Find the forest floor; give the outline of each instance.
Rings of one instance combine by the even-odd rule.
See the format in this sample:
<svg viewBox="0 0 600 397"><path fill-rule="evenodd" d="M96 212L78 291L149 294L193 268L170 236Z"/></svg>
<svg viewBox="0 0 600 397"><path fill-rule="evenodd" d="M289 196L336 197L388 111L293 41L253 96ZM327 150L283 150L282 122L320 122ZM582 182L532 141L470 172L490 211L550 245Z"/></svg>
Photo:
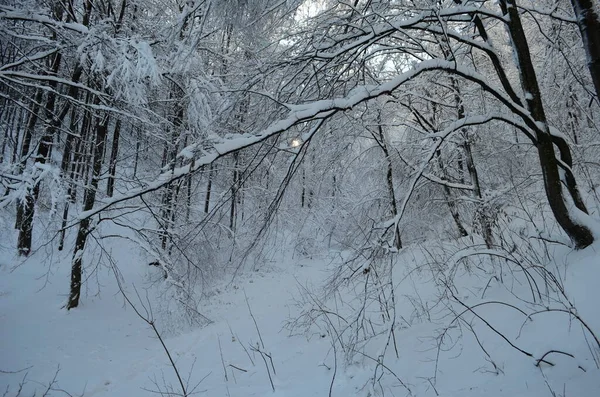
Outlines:
<svg viewBox="0 0 600 397"><path fill-rule="evenodd" d="M214 285L203 301L202 313L213 322L200 328L179 326L161 305L151 281L160 272L125 247L114 247L124 290L140 310L145 314L134 288L145 303L155 307L154 317L188 391L198 395L235 397L258 396L406 396L499 396L562 397L600 396L600 372L597 365L599 351L590 333L583 332L580 324L564 313L541 314L525 325L523 315L507 306L489 305L478 314L506 336L506 340L475 319L469 320L484 350L468 331L440 350L436 337L444 327L454 330L451 316L441 315L426 302L438 291L432 287L431 277L424 273L404 271L423 260L420 247L407 248L396 265L398 325L395 332L396 349L387 348L383 365L377 363L386 340L384 335L363 346L348 362L326 327L312 326L308 332L287 327L306 306L306 291L315 290L331 275L335 252L309 259L283 255L253 271L246 271ZM5 252L0 260L0 371L0 392L7 396L40 396L49 389L48 396L72 395L130 397L180 392L179 383L168 358L151 328L126 304L111 269L100 266L86 282L87 288L80 307L68 312L63 308L69 283L68 255L42 249L22 264ZM600 244L579 252L556 251L556 269L564 278L565 290L580 316L595 333L600 335ZM482 285L480 278L463 276L458 284L459 296L472 305L479 302L473 287ZM509 300L506 287L489 282L485 293L488 300ZM551 353L546 357L553 365L535 365L536 359L552 349L571 354ZM535 356L529 357L510 346L507 341Z"/></svg>

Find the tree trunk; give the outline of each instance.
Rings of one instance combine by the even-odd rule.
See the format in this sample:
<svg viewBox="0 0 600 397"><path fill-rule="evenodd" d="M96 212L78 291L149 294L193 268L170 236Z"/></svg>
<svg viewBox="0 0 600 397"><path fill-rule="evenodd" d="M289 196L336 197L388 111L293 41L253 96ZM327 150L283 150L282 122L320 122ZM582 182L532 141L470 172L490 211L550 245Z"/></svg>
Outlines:
<svg viewBox="0 0 600 397"><path fill-rule="evenodd" d="M111 153L109 165L109 173L107 183L107 197L113 197L115 179L117 159L118 153L120 133L121 121L120 119L116 121L113 134Z"/></svg>
<svg viewBox="0 0 600 397"><path fill-rule="evenodd" d="M66 228L68 221L68 217L70 206L71 204L76 202L77 192L76 188L77 186L76 180L82 167L80 164L83 158L82 152L85 146L82 138L89 136L90 121L89 112L85 111L80 132L80 137L71 141L70 145L75 146L68 150L72 153L72 160L71 162L63 157L63 162L62 166L63 174L69 173L67 195L67 200L64 206L59 241L58 250L61 251L64 247L64 243L66 235ZM71 131L73 131L76 127L72 120ZM89 101L90 97L88 94L87 98ZM80 178L83 182L83 178Z"/></svg>
<svg viewBox="0 0 600 397"><path fill-rule="evenodd" d="M34 101L31 105L27 125L24 132L21 145L20 161L17 167L17 173L18 175L22 174L26 166L31 144L32 138L38 118L39 105L42 99L43 91L38 89L35 96ZM17 205L17 210L15 226L16 229L21 229L22 224L24 203L20 202Z"/></svg>
<svg viewBox="0 0 600 397"><path fill-rule="evenodd" d="M213 163L211 162L209 166L208 178L206 192L204 207L204 213L208 215L210 208L210 203L212 186L213 174Z"/></svg>
<svg viewBox="0 0 600 397"><path fill-rule="evenodd" d="M393 178L393 166L384 131L381 125L381 114L379 111L377 120L378 122L377 128L378 134L376 141L378 141L384 155L386 163L386 181L389 199L390 201L390 208L392 216L397 217L398 213L397 203ZM393 246L398 250L402 248L402 242L398 223L396 223L394 231Z"/></svg>
<svg viewBox="0 0 600 397"><path fill-rule="evenodd" d="M461 237L469 236L467 232L461 221L457 206L453 199L452 194L450 187L444 184L442 186L444 190L446 202L452 217ZM436 156L440 170L445 180L448 180L448 174L446 171L442 162L440 149L436 151Z"/></svg>
<svg viewBox="0 0 600 397"><path fill-rule="evenodd" d="M570 94L567 100L566 107L568 110L568 123L575 145L579 145L579 136L578 132L580 128L580 122L581 114L579 109L577 105L577 95L573 91L570 85Z"/></svg>
<svg viewBox="0 0 600 397"><path fill-rule="evenodd" d="M306 185L306 172L305 167L303 164L302 173L302 179L301 198L301 208L304 208L305 206Z"/></svg>
<svg viewBox="0 0 600 397"><path fill-rule="evenodd" d="M35 213L35 204L39 195L40 184L36 182L25 198L19 230L17 247L19 255L27 256L31 250L33 220ZM57 120L54 114L55 108L57 83L52 81L48 84L52 89L47 95L47 99L45 109L46 124L42 138L39 144L35 161L36 163L45 164L49 157L54 138L54 134L58 126L59 120ZM59 69L61 61L61 53L59 52L52 58L51 71L52 75L56 75Z"/></svg>
<svg viewBox="0 0 600 397"><path fill-rule="evenodd" d="M469 132L465 127L462 130L463 139L461 144L465 158L465 163L471 182L474 188L474 196L479 202L483 204L483 197L478 172L474 160L472 152L471 145L469 138ZM492 219L483 212L480 205L478 220L487 249L491 249L493 246ZM465 118L465 109L460 95L460 87L456 79L452 79L452 83L455 93L455 100L457 107L458 118L461 119Z"/></svg>
<svg viewBox="0 0 600 397"><path fill-rule="evenodd" d="M134 161L133 176L134 180L137 174L139 160L139 156L141 147L141 132L139 127L135 127L136 133L136 145Z"/></svg>
<svg viewBox="0 0 600 397"><path fill-rule="evenodd" d="M450 212L461 237L466 237L468 233L462 223L458 209L455 202L453 201L451 189L447 185L443 184L442 187L444 191L445 200ZM428 111L432 115L431 120L427 120L425 116L412 107L411 110L417 122L424 131L428 131L433 134L438 133L437 120L437 106L434 102L432 109ZM458 118L464 118L464 109L461 105L457 84L455 79L451 79L452 85L455 90L455 100L458 110ZM444 180L449 180L449 177L442 162L440 149L437 149L435 155ZM464 180L464 174L462 168L462 158L458 162L460 178Z"/></svg>
<svg viewBox="0 0 600 397"><path fill-rule="evenodd" d="M474 195L480 202L484 202L477 170L474 161L468 135L465 130L465 135L462 146L465 156L467 170L471 181L474 187ZM480 225L482 234L487 248L490 249L493 247L493 236L491 223L492 221L489 217L484 214L480 214L478 221Z"/></svg>
<svg viewBox="0 0 600 397"><path fill-rule="evenodd" d="M70 192L69 196L72 203L76 202L77 194L77 180L81 182L82 185L87 185L87 180L84 173L84 160L86 156L86 152L88 147L87 143L91 134L92 124L92 116L89 110L84 110L84 114L82 119L79 137L75 141L75 150L73 156L73 161L71 165L70 186ZM91 103L93 95L89 94L86 97L86 103Z"/></svg>
<svg viewBox="0 0 600 397"><path fill-rule="evenodd" d="M172 117L173 126L171 132L171 137L170 142L166 142L163 153L163 167L168 166L171 173L174 173L177 163L177 153L178 141L181 135L182 131L184 112L183 104L182 102L184 93L179 86L173 84L172 92L170 98L175 100ZM175 206L179 191L179 184L169 183L166 187L162 200L163 207L161 213L162 230L161 241L161 246L164 251L167 247L167 243L170 238L170 231L174 225L175 217ZM175 95L174 91L181 91Z"/></svg>
<svg viewBox="0 0 600 397"><path fill-rule="evenodd" d="M598 14L599 6L594 7L595 2L597 5L598 0L571 0L579 28L581 33L583 44L587 57L587 65L591 75L595 88L597 101L598 100L600 104L600 15Z"/></svg>
<svg viewBox="0 0 600 397"><path fill-rule="evenodd" d="M233 173L233 180L231 190L232 191L231 196L230 216L230 220L229 227L232 232L235 230L237 209L236 207L237 203L239 186L240 181L239 174L239 152L235 151L233 155L234 160Z"/></svg>
<svg viewBox="0 0 600 397"><path fill-rule="evenodd" d="M17 110L15 107L10 107L10 112L6 118L6 127L2 142L2 146L0 150L0 163L5 163L5 152L10 140L13 141L13 136L18 136L18 132L23 122L24 110L22 109ZM4 105L5 109L2 110L8 110L8 106Z"/></svg>
<svg viewBox="0 0 600 397"><path fill-rule="evenodd" d="M514 49L515 60L518 64L519 75L523 89L527 96L526 103L529 111L539 127L536 130L536 145L543 177L545 191L552 211L558 223L571 239L577 248L584 248L593 242L594 238L589 228L578 221L573 215L572 210L568 208L562 187L562 183L559 170L559 166L554 148L555 139L551 135L547 121L536 74L533 65L529 48L515 0L501 0L500 5L504 14L508 16L508 27ZM583 205L578 192L574 179L565 181L567 185L571 185L567 190L576 206L582 213L586 212L579 207ZM566 144L561 148L561 157L570 157L570 151Z"/></svg>
<svg viewBox="0 0 600 397"><path fill-rule="evenodd" d="M189 222L191 217L192 199L193 194L192 190L192 186L193 180L192 181L192 176L191 174L186 177L185 181L186 191L186 222ZM194 168L194 162L193 160L190 166L190 170Z"/></svg>
<svg viewBox="0 0 600 397"><path fill-rule="evenodd" d="M69 310L78 306L81 292L82 272L82 258L87 238L90 231L90 218L84 218L79 225L72 261L72 268L69 299L66 308ZM106 139L108 120L108 115L102 119L98 119L96 127L96 136L94 148L93 166L91 182L85 190L83 210L86 211L92 209L94 205L101 172L104 149Z"/></svg>
<svg viewBox="0 0 600 397"><path fill-rule="evenodd" d="M67 172L71 157L74 138L75 140L75 131L77 127L77 111L75 107L72 107L71 116L68 134L65 139L65 143L63 152L63 156L61 164L61 169L64 176ZM72 82L79 83L83 70L82 64L76 63L72 77ZM76 100L78 99L79 88L75 85L74 85L69 87L69 95ZM62 112L66 114L67 108ZM89 93L87 97L89 100Z"/></svg>

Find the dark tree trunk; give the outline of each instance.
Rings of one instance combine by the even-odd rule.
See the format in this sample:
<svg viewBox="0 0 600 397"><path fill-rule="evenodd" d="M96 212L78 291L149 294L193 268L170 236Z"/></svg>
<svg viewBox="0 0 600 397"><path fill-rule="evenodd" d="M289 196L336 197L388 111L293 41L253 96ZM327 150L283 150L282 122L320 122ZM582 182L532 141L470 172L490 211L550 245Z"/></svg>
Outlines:
<svg viewBox="0 0 600 397"><path fill-rule="evenodd" d="M89 234L90 218L85 218L80 222L76 238L72 261L72 268L69 299L66 308L69 310L78 306L81 292L82 272L82 262L83 254L87 238ZM107 134L108 116L106 116L102 119L98 119L96 127L96 133L95 144L93 150L93 158L92 177L90 183L85 190L83 210L87 211L92 209L94 205L100 177L103 159L104 148Z"/></svg>
<svg viewBox="0 0 600 397"><path fill-rule="evenodd" d="M109 165L109 173L107 183L107 197L113 197L115 179L117 160L119 144L120 133L121 123L120 119L116 121L113 134L111 153Z"/></svg>
<svg viewBox="0 0 600 397"><path fill-rule="evenodd" d="M44 133L38 147L36 159L36 163L45 164L49 159L51 154L56 132L62 121L68 112L69 104L67 103L60 114L55 114L55 109L56 97L58 82L50 80L48 84L49 90L47 94L45 109L45 124ZM40 186L37 182L28 193L25 198L24 203L17 212L17 218L19 233L17 246L19 255L28 255L31 250L31 244L33 224L33 220L35 213L35 206L39 193ZM51 57L48 73L53 76L57 76L62 60L62 52L58 52ZM58 21L62 21L65 10L64 5L57 2L53 4L54 19ZM67 93L72 97L76 97L78 90L75 85L71 85ZM73 82L78 82L82 70L76 67L73 77ZM91 9L91 2L90 7L86 11L87 14ZM87 26L88 20L83 23ZM56 39L55 33L53 38Z"/></svg>
<svg viewBox="0 0 600 397"><path fill-rule="evenodd" d="M598 4L598 0L571 0L579 28L581 33L583 44L587 57L587 65L591 75L595 88L597 100L600 102L600 15L597 14L598 6L594 7L594 3Z"/></svg>
<svg viewBox="0 0 600 397"><path fill-rule="evenodd" d="M573 91L571 86L570 88L570 94L567 100L566 106L568 110L568 122L575 146L579 144L579 136L578 132L580 128L580 122L581 114L577 104L578 101L577 96Z"/></svg>
<svg viewBox="0 0 600 397"><path fill-rule="evenodd" d="M204 213L208 215L210 208L211 192L212 188L213 172L213 164L212 162L209 166L208 178L207 185L206 193L204 207Z"/></svg>
<svg viewBox="0 0 600 397"><path fill-rule="evenodd" d="M384 131L381 122L381 112L379 112L377 118L378 125L377 126L377 135L371 134L382 150L386 164L386 182L388 193L388 197L390 204L390 211L392 216L395 217L398 215L398 211L397 202L393 178L393 165ZM393 237L393 247L397 249L402 249L402 242L398 223L396 223Z"/></svg>
<svg viewBox="0 0 600 397"><path fill-rule="evenodd" d="M61 169L64 176L67 172L71 157L73 144L76 135L75 131L77 127L77 111L75 107L72 107L71 116L68 134L65 139L65 143L63 152L63 156L61 164ZM79 83L84 68L77 62L72 77L72 82ZM78 99L79 90L77 86L74 85L69 87L69 95L76 100ZM66 114L67 108L62 112Z"/></svg>
<svg viewBox="0 0 600 397"><path fill-rule="evenodd" d="M186 222L189 222L191 216L192 198L192 185L193 181L191 172L185 177L184 186L186 193L186 216L185 218ZM194 169L195 163L195 159L192 159L189 165L189 170ZM188 139L187 134L184 141L184 147L188 147Z"/></svg>
<svg viewBox="0 0 600 397"><path fill-rule="evenodd" d="M301 208L304 208L305 206L306 185L306 171L304 166L302 169L302 180L301 199Z"/></svg>
<svg viewBox="0 0 600 397"><path fill-rule="evenodd" d="M461 144L465 158L466 167L472 184L474 188L474 195L483 205L483 197L478 172L474 160L471 147L471 143L469 139L469 131L463 128L462 131L463 139ZM493 245L492 220L479 208L479 215L477 220L479 224L487 248L491 249ZM460 91L460 87L457 81L453 78L452 85L455 91L455 100L457 107L458 118L461 119L465 118L465 110L464 105L461 99ZM462 167L460 171L462 173Z"/></svg>
<svg viewBox="0 0 600 397"><path fill-rule="evenodd" d="M442 183L442 187L444 191L445 199L448 208L461 237L466 237L468 233L462 223L458 209L452 197L452 193L450 187ZM432 134L438 132L437 123L437 106L434 102L433 107L429 112L432 114L431 120L427 120L425 116L412 107L411 110L417 122L424 131L428 131ZM458 118L464 118L464 109L460 100L458 86L454 78L452 81L452 85L456 92L455 95L455 101L458 108ZM442 162L440 149L437 149L435 155L444 180L449 180L449 176ZM458 162L460 178L464 181L464 174L462 168L462 158Z"/></svg>
<svg viewBox="0 0 600 397"><path fill-rule="evenodd" d="M177 94L173 93L170 97L175 100L172 117L173 124L170 142L166 142L164 147L163 158L164 167L168 166L171 173L174 173L177 163L177 150L182 130L184 113L183 102L183 95L185 94L181 88L173 83L173 92L180 91ZM169 183L163 193L161 217L162 226L161 239L161 246L163 250L167 249L167 243L171 236L170 234L175 222L175 207L179 191L179 183Z"/></svg>
<svg viewBox="0 0 600 397"><path fill-rule="evenodd" d="M138 168L139 157L141 146L141 135L140 128L136 128L136 146L134 162L133 177L134 178L136 177Z"/></svg>
<svg viewBox="0 0 600 397"><path fill-rule="evenodd" d="M461 221L459 212L455 202L452 196L451 190L449 186L444 183L442 186L444 190L446 202L454 222L459 232L459 235L462 237L468 236L467 232ZM448 173L445 169L441 157L441 153L439 149L436 153L436 157L438 161L438 165L443 176L445 180L448 180Z"/></svg>
<svg viewBox="0 0 600 397"><path fill-rule="evenodd" d="M191 217L192 199L192 185L193 181L192 176L191 174L186 177L185 183L186 189L186 222L189 222ZM190 166L190 170L194 168L194 162L193 160Z"/></svg>
<svg viewBox="0 0 600 397"><path fill-rule="evenodd" d="M63 210L62 221L58 249L60 252L64 247L65 236L70 203L75 201L74 172L73 160L77 157L73 155L74 144L77 143L76 133L78 120L78 112L76 107L72 107L68 131L66 136L61 164L61 169L62 175L66 178L69 173L69 167L73 170L70 174L69 186L67 195L68 199L65 203ZM81 64L77 63L74 70L72 78L73 82L79 82L83 71ZM78 99L79 89L75 86L69 87L69 94L73 99ZM90 95L88 93L86 101L90 99ZM64 113L68 110L65 108Z"/></svg>
<svg viewBox="0 0 600 397"><path fill-rule="evenodd" d="M22 109L17 110L14 106L9 108L5 103L3 111L7 111L8 115L6 118L6 127L2 142L2 146L0 150L0 163L3 163L5 158L5 152L10 141L12 143L17 141L13 138L14 136L18 137L20 129L23 123L24 114L24 110Z"/></svg>
<svg viewBox="0 0 600 397"><path fill-rule="evenodd" d="M76 202L77 191L76 188L76 181L79 169L81 168L79 164L82 160L81 152L85 145L80 137L76 141L72 141L70 145L74 145L73 161L71 163L63 161L63 173L69 172L69 178L67 194L68 199L65 203L63 211L62 222L59 241L58 250L60 251L64 248L64 244L68 219L69 209L71 204ZM87 116L84 116L84 119L82 123L81 136L88 136L89 134L87 130L90 124L87 120Z"/></svg>
<svg viewBox="0 0 600 397"><path fill-rule="evenodd" d="M52 80L49 84L53 91L48 92L45 108L46 125L44 129L44 134L39 144L35 161L36 163L45 164L49 157L54 138L54 134L60 121L54 115L55 108L57 83ZM35 206L39 193L40 186L37 182L28 193L25 198L19 230L18 241L17 246L19 255L27 256L31 250L32 233L35 210ZM61 61L61 53L59 52L53 57L51 67L51 74L56 75L59 69Z"/></svg>
<svg viewBox="0 0 600 397"><path fill-rule="evenodd" d="M229 227L232 232L235 230L236 222L237 207L236 207L238 199L238 193L240 181L239 169L239 152L235 152L233 155L234 160L233 171L233 181L231 189L231 197L230 216L230 220Z"/></svg>
<svg viewBox="0 0 600 397"><path fill-rule="evenodd" d="M474 188L474 195L479 201L483 201L483 197L478 174L473 157L470 142L466 133L462 143L462 147L465 154L466 165L469 176ZM491 249L493 246L493 236L491 223L492 221L489 217L484 214L480 214L478 221L480 225L482 234L487 248Z"/></svg>
<svg viewBox="0 0 600 397"><path fill-rule="evenodd" d="M27 125L24 132L21 145L21 153L17 174L22 174L25 169L31 145L33 135L38 118L39 105L42 99L43 91L38 88L34 101L31 105ZM21 229L22 224L24 203L19 202L17 205L17 210L15 226L16 229Z"/></svg>
<svg viewBox="0 0 600 397"><path fill-rule="evenodd" d="M70 186L70 192L69 196L72 203L76 202L77 194L77 181L81 182L82 186L88 184L84 172L84 159L85 159L92 128L92 115L88 110L84 110L79 136L78 138L75 138L75 150L73 156L73 161L71 165ZM89 94L86 97L86 103L91 103L93 95Z"/></svg>
<svg viewBox="0 0 600 397"><path fill-rule="evenodd" d="M557 139L551 135L545 113L536 74L533 65L529 48L515 0L501 0L500 4L504 14L508 15L508 26L524 92L528 93L526 103L529 111L539 127L536 130L536 143L546 194L552 211L558 223L578 248L584 248L593 242L594 238L589 228L577 221L567 206L562 187L562 183L559 170L559 165L554 148ZM576 206L583 212L585 208L580 199L574 178L567 177L566 184L570 185L567 190ZM564 162L570 158L570 151L566 143L560 147L561 158Z"/></svg>
<svg viewBox="0 0 600 397"><path fill-rule="evenodd" d="M61 163L61 172L63 176L67 176L71 162L73 151L73 144L74 144L77 126L77 110L74 106L71 110L71 114L70 119L68 132L65 141Z"/></svg>

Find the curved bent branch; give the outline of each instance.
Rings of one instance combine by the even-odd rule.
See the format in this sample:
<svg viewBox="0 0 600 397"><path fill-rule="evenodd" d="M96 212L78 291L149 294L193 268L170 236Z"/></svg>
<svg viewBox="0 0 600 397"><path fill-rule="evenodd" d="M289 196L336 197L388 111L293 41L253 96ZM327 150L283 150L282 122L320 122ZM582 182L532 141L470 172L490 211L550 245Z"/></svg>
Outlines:
<svg viewBox="0 0 600 397"><path fill-rule="evenodd" d="M113 197L91 210L82 212L78 217L78 222L91 217L117 204L146 194L157 190L188 175L201 170L203 166L210 164L219 158L262 142L271 137L282 133L294 126L300 125L315 120L326 119L339 112L349 110L362 103L380 96L390 94L404 84L425 72L436 71L445 71L453 73L477 84L500 101L512 112L522 119L524 123L504 117L505 121L519 128L534 144L536 140L530 130L538 131L538 127L528 111L518 104L514 103L506 94L495 88L483 76L472 70L452 62L438 59L434 59L421 62L412 70L399 75L387 82L377 85L367 85L354 89L352 95L345 97L328 100L321 100L299 105L287 105L290 110L287 117L273 123L269 127L258 133L252 134L247 133L233 139L222 139L212 142L212 146L208 149L201 148L207 142L200 142L187 147L180 153L178 157L189 157L190 153L201 154L193 162L160 175L154 182L143 188L133 190L123 195ZM489 115L462 119L448 127L453 130L462 127L471 123L480 124L500 117L497 115Z"/></svg>

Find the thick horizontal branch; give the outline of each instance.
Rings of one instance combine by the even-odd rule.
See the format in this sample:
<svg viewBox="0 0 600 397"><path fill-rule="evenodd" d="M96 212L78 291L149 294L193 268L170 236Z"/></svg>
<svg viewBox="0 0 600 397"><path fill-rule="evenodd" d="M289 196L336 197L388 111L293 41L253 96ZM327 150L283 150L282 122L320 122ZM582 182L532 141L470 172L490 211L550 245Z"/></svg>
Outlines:
<svg viewBox="0 0 600 397"><path fill-rule="evenodd" d="M273 123L267 129L255 134L243 134L233 138L218 139L211 143L211 147L204 149L205 141L189 146L182 151L178 156L195 159L192 163L162 174L153 182L144 188L133 190L125 194L100 203L97 207L79 214L78 219L83 220L106 210L114 205L143 195L155 191L196 171L224 156L254 145L286 131L292 127L315 120L326 119L338 112L349 110L361 103L380 96L390 94L407 82L428 71L444 70L459 75L478 84L497 98L511 110L523 118L528 127L531 123L536 127L527 110L516 104L507 96L495 88L480 75L474 71L452 62L436 59L420 62L413 70L397 76L389 81L379 85L367 85L355 88L349 96L328 100L321 100L298 105L287 105L290 110L287 117ZM498 115L489 115L462 119L454 123L438 135L448 134L456 129L469 125L481 124L494 119L498 119ZM522 127L526 132L525 126L515 122ZM529 132L528 137L533 138Z"/></svg>

